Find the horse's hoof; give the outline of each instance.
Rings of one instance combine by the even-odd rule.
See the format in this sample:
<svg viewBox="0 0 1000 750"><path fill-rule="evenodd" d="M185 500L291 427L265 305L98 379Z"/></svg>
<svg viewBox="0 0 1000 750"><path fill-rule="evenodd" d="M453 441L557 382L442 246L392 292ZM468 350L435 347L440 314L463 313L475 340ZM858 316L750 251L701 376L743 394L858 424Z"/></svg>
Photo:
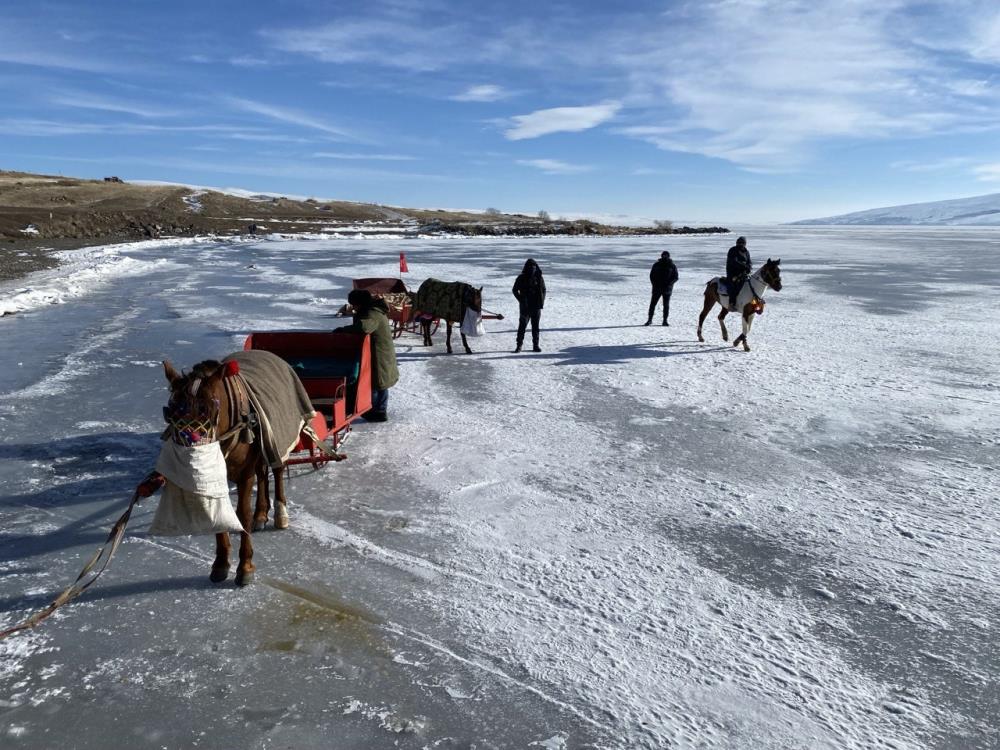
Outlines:
<svg viewBox="0 0 1000 750"><path fill-rule="evenodd" d="M289 517L286 515L279 515L275 520L274 525L276 529L283 530L289 528Z"/></svg>
<svg viewBox="0 0 1000 750"><path fill-rule="evenodd" d="M219 583L224 581L227 579L230 568L228 565L224 567L217 567L213 566L210 576L211 583Z"/></svg>
<svg viewBox="0 0 1000 750"><path fill-rule="evenodd" d="M267 522L265 518L264 520L254 520L254 526L253 531L263 531L266 527Z"/></svg>
<svg viewBox="0 0 1000 750"><path fill-rule="evenodd" d="M702 343L704 343L704 339L703 338L699 333L698 337L698 341Z"/></svg>
<svg viewBox="0 0 1000 750"><path fill-rule="evenodd" d="M239 571L235 578L235 585L238 587L244 587L252 583L254 575L254 571Z"/></svg>

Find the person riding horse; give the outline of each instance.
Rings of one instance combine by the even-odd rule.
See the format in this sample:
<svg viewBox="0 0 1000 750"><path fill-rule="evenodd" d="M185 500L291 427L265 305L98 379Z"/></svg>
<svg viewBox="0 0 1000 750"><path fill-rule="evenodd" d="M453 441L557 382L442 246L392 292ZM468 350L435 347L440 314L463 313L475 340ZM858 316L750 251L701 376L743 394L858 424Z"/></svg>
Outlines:
<svg viewBox="0 0 1000 750"><path fill-rule="evenodd" d="M745 237L739 237L734 246L730 248L728 252L726 269L729 306L731 310L736 310L736 304L739 293L750 274L752 269L751 259L747 249Z"/></svg>

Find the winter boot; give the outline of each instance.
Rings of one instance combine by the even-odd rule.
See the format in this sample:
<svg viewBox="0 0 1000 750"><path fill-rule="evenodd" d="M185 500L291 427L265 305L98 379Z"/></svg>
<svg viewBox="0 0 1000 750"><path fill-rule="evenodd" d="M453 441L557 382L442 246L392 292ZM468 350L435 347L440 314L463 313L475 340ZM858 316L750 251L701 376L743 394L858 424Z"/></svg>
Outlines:
<svg viewBox="0 0 1000 750"><path fill-rule="evenodd" d="M650 326L652 323L652 318L650 318L642 325L646 326Z"/></svg>

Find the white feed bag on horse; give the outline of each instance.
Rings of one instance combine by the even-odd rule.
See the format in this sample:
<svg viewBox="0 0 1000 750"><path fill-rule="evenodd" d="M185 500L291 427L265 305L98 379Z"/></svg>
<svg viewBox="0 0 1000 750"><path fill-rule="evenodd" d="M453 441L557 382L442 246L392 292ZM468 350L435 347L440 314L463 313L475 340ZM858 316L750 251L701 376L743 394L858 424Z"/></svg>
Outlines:
<svg viewBox="0 0 1000 750"><path fill-rule="evenodd" d="M176 535L209 534L244 531L230 502L225 460L218 442L185 447L168 440L163 443L155 469L167 479L159 503L148 533L152 535Z"/></svg>
<svg viewBox="0 0 1000 750"><path fill-rule="evenodd" d="M467 308L459 331L464 335L476 337L485 335L485 328L482 319L481 313L477 312L470 307Z"/></svg>

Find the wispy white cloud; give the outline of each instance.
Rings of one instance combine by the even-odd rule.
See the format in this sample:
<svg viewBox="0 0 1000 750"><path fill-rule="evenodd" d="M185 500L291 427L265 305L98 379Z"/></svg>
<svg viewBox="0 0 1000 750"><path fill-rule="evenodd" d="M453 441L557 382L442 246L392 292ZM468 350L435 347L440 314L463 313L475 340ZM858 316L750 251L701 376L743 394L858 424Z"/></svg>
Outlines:
<svg viewBox="0 0 1000 750"><path fill-rule="evenodd" d="M978 180L988 182L1000 182L1000 162L980 165L972 170Z"/></svg>
<svg viewBox="0 0 1000 750"><path fill-rule="evenodd" d="M335 63L367 63L379 66L426 72L440 70L456 58L455 40L466 36L456 28L445 26L433 29L423 28L405 19L383 17L375 18L342 19L335 23L312 28L298 28L278 30L266 30L261 33L276 49L306 55L324 62Z"/></svg>
<svg viewBox="0 0 1000 750"><path fill-rule="evenodd" d="M318 139L313 139L274 133L264 132L244 132L242 129L226 134L226 137L233 140L243 141L273 143L290 143L301 144L314 143Z"/></svg>
<svg viewBox="0 0 1000 750"><path fill-rule="evenodd" d="M562 175L577 174L592 171L593 167L586 165L573 164L554 159L542 158L534 159L517 160L517 164L534 168L540 170L546 174L555 175Z"/></svg>
<svg viewBox="0 0 1000 750"><path fill-rule="evenodd" d="M902 160L896 161L890 164L890 168L911 172L926 172L965 168L976 161L969 157L950 157L940 159L924 161L912 160Z"/></svg>
<svg viewBox="0 0 1000 750"><path fill-rule="evenodd" d="M110 122L100 123L63 120L59 121L33 118L0 118L0 134L33 137L43 137L85 135L147 135L153 133L199 134L208 136L237 137L238 128L234 126L209 124L197 125L168 125L130 122Z"/></svg>
<svg viewBox="0 0 1000 750"><path fill-rule="evenodd" d="M620 132L643 139L663 149L718 157L755 171L787 171L800 167L816 145L838 139L867 139L929 135L965 127L989 127L996 121L997 107L957 99L985 94L984 85L966 79L958 85L948 63L907 40L911 6L903 0L887 0L877 5L859 0L816 0L809 2L710 0L696 5L687 5L664 16L664 26L627 37L618 36L612 61L629 75L628 105L642 111L644 121Z"/></svg>
<svg viewBox="0 0 1000 750"><path fill-rule="evenodd" d="M179 116L183 111L146 106L130 101L121 101L83 92L68 91L54 93L49 100L54 104L67 107L127 114L149 119Z"/></svg>
<svg viewBox="0 0 1000 750"><path fill-rule="evenodd" d="M540 110L524 115L519 115L511 118L515 125L504 132L505 137L510 140L529 139L560 132L579 132L593 128L613 118L621 108L621 102L611 101L595 105L574 107L562 107Z"/></svg>
<svg viewBox="0 0 1000 750"><path fill-rule="evenodd" d="M332 152L315 152L312 157L342 160L373 161L412 161L417 160L417 157L407 155L378 153L376 154L352 153Z"/></svg>
<svg viewBox="0 0 1000 750"><path fill-rule="evenodd" d="M228 61L232 66L251 68L267 67L274 63L266 59L250 55L240 55L238 56L230 57Z"/></svg>
<svg viewBox="0 0 1000 750"><path fill-rule="evenodd" d="M513 94L500 86L492 84L483 84L469 87L464 91L449 98L455 101L468 102L493 102L502 100L510 97Z"/></svg>
<svg viewBox="0 0 1000 750"><path fill-rule="evenodd" d="M15 21L0 28L0 63L61 70L67 70L94 73L114 73L120 71L120 63L116 63L95 49L93 40L60 35L51 33L48 28L40 34L19 26Z"/></svg>
<svg viewBox="0 0 1000 750"><path fill-rule="evenodd" d="M632 169L631 174L634 176L651 176L660 175L677 174L676 170L658 168L642 167Z"/></svg>
<svg viewBox="0 0 1000 750"><path fill-rule="evenodd" d="M298 110L266 104L262 102L235 97L228 97L224 100L234 109L254 114L276 121L318 131L335 140L361 142L367 142L365 139L340 127L332 125L316 117Z"/></svg>
<svg viewBox="0 0 1000 750"><path fill-rule="evenodd" d="M470 178L436 173L373 169L364 167L321 167L313 163L283 159L270 162L248 162L234 159L212 162L199 159L168 156L160 157L135 157L114 155L91 157L54 157L61 161L101 164L125 165L143 167L161 167L175 170L182 174L202 174L210 173L259 176L263 177L330 182L337 180L370 180L378 184L388 180L423 182L449 182L462 183L469 182Z"/></svg>

